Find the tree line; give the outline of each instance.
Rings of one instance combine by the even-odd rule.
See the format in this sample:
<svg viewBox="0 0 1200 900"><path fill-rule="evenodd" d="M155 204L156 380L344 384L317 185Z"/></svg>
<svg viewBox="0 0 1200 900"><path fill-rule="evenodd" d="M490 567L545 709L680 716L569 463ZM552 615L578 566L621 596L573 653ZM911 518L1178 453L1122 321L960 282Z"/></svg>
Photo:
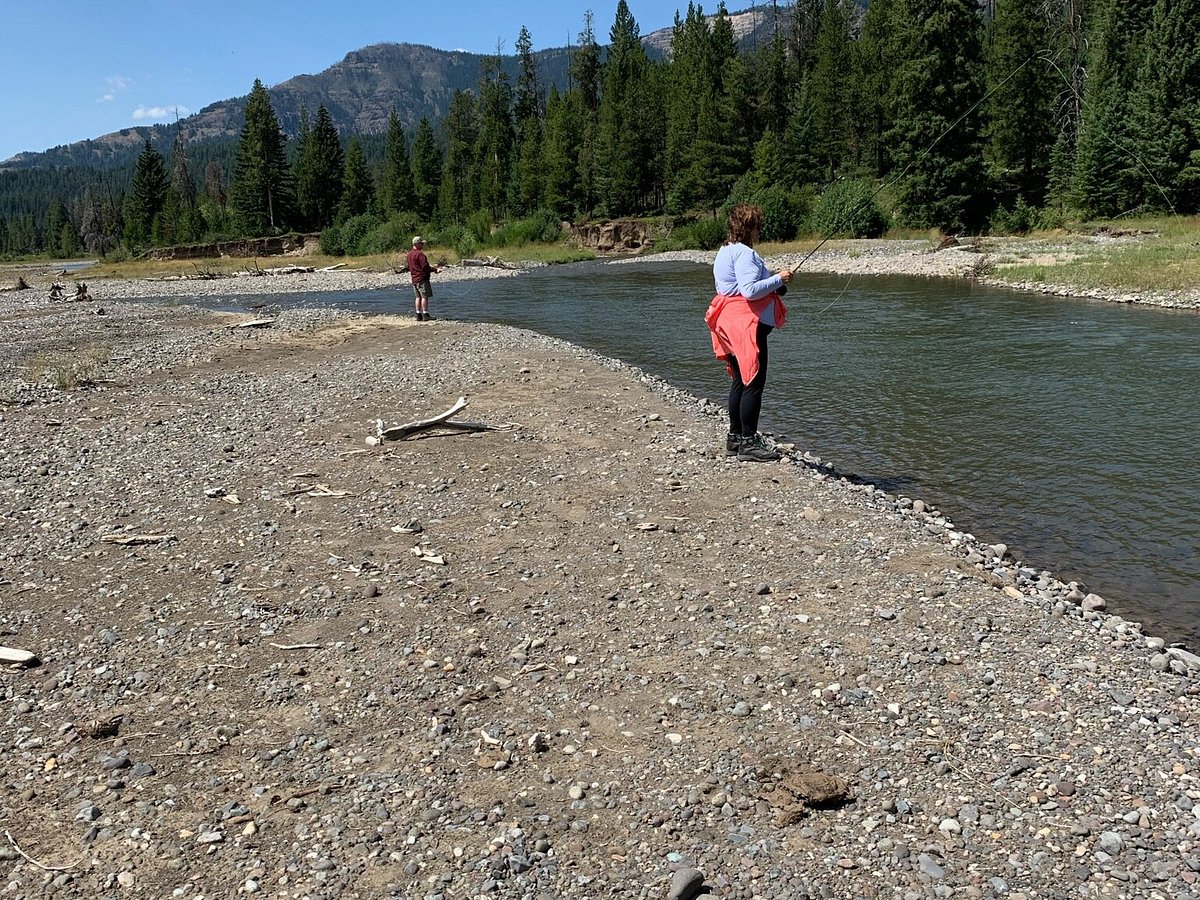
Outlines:
<svg viewBox="0 0 1200 900"><path fill-rule="evenodd" d="M282 132L262 82L254 82L231 167L211 158L198 173L195 150L180 137L166 158L146 142L125 192L97 191L53 202L41 221L30 212L0 218L0 252L63 255L295 230L321 231L328 251L357 253L394 249L418 226L464 251L481 244L503 223L525 222L524 236L553 236L561 220L651 215L712 222L733 199L758 202L766 209L769 238L789 238L800 232L874 234L893 224L958 232L1017 231L1064 221L1154 211L1193 214L1200 205L1200 0L920 0L875 0L864 10L850 0L795 0L759 47L741 48L723 2L710 18L695 4L676 14L669 56L661 61L648 55L626 0L619 0L606 48L600 45L590 11L572 49L568 83L543 85L526 27L516 37L517 76L509 78L498 54L486 60L474 89L456 91L442 120L405 128L393 111L385 139L340 135L324 107L302 113L299 131L290 141ZM697 230L698 240L719 240L719 226Z"/></svg>

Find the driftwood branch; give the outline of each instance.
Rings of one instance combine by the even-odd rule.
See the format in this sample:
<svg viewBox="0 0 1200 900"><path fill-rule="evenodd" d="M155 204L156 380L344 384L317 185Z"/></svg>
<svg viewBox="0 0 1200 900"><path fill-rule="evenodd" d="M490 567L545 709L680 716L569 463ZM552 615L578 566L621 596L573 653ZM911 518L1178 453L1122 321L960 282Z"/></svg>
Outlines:
<svg viewBox="0 0 1200 900"><path fill-rule="evenodd" d="M454 405L444 412L431 418L385 428L382 420L377 420L377 434L379 439L385 441L394 441L401 440L417 432L440 426L454 427L446 421L468 406L465 396L461 396Z"/></svg>
<svg viewBox="0 0 1200 900"><path fill-rule="evenodd" d="M79 861L70 865L64 866L53 866L42 863L35 859L24 851L9 831L5 829L4 834L7 839L13 848L20 856L33 865L45 871L67 871L75 868L79 863ZM80 861L84 858L81 856Z"/></svg>
<svg viewBox="0 0 1200 900"><path fill-rule="evenodd" d="M315 643L285 644L270 642L269 646L279 649L284 650L324 649L323 645Z"/></svg>
<svg viewBox="0 0 1200 900"><path fill-rule="evenodd" d="M114 543L122 545L136 545L153 544L177 540L174 533L142 534L118 532L102 535L99 540L106 543Z"/></svg>
<svg viewBox="0 0 1200 900"><path fill-rule="evenodd" d="M491 267L512 270L520 268L520 267L493 256L492 257L472 258L466 258L462 259L460 264L465 267Z"/></svg>
<svg viewBox="0 0 1200 900"><path fill-rule="evenodd" d="M16 648L0 646L0 663L17 665L29 667L38 665L38 657L32 652Z"/></svg>

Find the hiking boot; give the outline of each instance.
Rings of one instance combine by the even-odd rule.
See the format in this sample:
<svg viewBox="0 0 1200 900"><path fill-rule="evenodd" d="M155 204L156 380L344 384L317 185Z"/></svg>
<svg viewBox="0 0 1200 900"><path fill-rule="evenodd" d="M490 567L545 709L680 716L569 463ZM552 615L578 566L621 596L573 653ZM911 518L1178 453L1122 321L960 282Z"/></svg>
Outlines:
<svg viewBox="0 0 1200 900"><path fill-rule="evenodd" d="M415 317L417 321L423 321L423 314L420 312L415 312Z"/></svg>
<svg viewBox="0 0 1200 900"><path fill-rule="evenodd" d="M427 321L433 321L434 319L435 318L428 313L424 313L424 320Z"/></svg>
<svg viewBox="0 0 1200 900"><path fill-rule="evenodd" d="M761 435L757 434L743 439L736 457L741 461L762 462L776 461L782 456L777 449L768 445Z"/></svg>
<svg viewBox="0 0 1200 900"><path fill-rule="evenodd" d="M743 439L742 435L731 432L728 432L726 438L725 449L727 455L735 455L739 452Z"/></svg>

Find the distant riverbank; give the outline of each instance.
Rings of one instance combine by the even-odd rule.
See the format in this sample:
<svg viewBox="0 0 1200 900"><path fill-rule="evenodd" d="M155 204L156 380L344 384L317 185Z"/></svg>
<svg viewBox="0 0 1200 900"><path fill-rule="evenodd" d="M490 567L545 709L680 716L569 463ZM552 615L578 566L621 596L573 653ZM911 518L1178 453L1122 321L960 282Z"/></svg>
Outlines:
<svg viewBox="0 0 1200 900"><path fill-rule="evenodd" d="M944 278L973 278L985 283L1036 293L1069 296L1181 309L1200 309L1200 282L1177 289L1111 287L1073 283L1073 267L1086 260L1098 265L1110 254L1134 248L1150 239L1143 235L1113 237L1106 233L1090 236L983 238L936 246L926 239L833 240L813 251L761 247L769 264L774 268L793 267L800 273L869 276L902 275ZM248 263L246 270L212 277L149 274L145 277L89 279L90 294L98 300L156 297L243 296L250 295L408 288L408 274L365 264L358 268L351 258L342 269L266 274ZM65 283L85 274L63 275L62 264L14 265L0 267L0 284L13 284L19 276L29 284L32 292L7 292L3 297L47 296L52 282ZM521 268L451 265L435 276L435 284L521 275ZM610 265L626 265L657 261L682 260L711 265L714 251L672 251L611 260Z"/></svg>

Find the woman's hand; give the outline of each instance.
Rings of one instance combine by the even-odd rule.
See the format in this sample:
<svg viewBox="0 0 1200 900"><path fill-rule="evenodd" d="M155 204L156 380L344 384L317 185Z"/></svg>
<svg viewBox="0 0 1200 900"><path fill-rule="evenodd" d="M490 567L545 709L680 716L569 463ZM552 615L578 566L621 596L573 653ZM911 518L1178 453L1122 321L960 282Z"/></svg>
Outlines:
<svg viewBox="0 0 1200 900"><path fill-rule="evenodd" d="M788 284L792 280L793 274L792 270L788 269L783 269L778 272L784 284Z"/></svg>

